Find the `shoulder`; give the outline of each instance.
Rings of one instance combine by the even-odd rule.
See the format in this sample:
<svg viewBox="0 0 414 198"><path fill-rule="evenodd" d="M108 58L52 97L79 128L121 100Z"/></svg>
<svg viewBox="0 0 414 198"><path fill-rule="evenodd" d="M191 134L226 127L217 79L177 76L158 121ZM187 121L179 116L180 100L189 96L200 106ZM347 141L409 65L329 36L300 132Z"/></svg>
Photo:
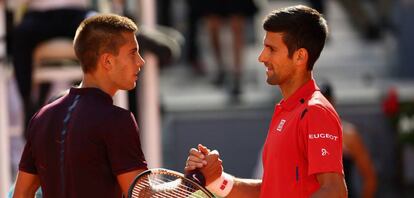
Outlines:
<svg viewBox="0 0 414 198"><path fill-rule="evenodd" d="M107 101L98 100L94 100L94 99L90 97L82 103L83 113L88 112L87 114L95 118L94 121L99 122L100 125L105 125L109 126L114 124L115 123L124 123L129 121L134 120L133 117L132 113L128 110L117 106Z"/></svg>
<svg viewBox="0 0 414 198"><path fill-rule="evenodd" d="M328 100L318 91L316 91L316 93L315 91L309 100L308 100L306 109L308 110L310 114L321 114L321 115L325 114L329 116L334 116L332 117L338 118L337 112L336 112L334 108Z"/></svg>
<svg viewBox="0 0 414 198"><path fill-rule="evenodd" d="M57 123L54 120L63 116L63 112L67 109L66 101L67 97L67 95L64 96L40 108L31 118L28 124L27 128L29 137L31 137L36 133L37 133L39 129L43 128L51 126L50 125L50 123Z"/></svg>
<svg viewBox="0 0 414 198"><path fill-rule="evenodd" d="M134 116L130 111L120 107L113 105L112 106L109 111L110 111L111 116L110 114L111 119L115 122L125 123L128 122L135 121L135 117Z"/></svg>
<svg viewBox="0 0 414 198"><path fill-rule="evenodd" d="M110 114L104 118L104 123L100 127L104 131L104 138L109 142L125 142L131 140L139 139L139 128L134 116L131 112L125 109L116 106L112 106L110 110Z"/></svg>
<svg viewBox="0 0 414 198"><path fill-rule="evenodd" d="M130 132L137 132L138 128L138 125L133 114L128 110L119 107L114 105L110 106L105 113L105 116L102 116L104 124L100 127L103 127L107 129L112 129L107 131L112 131L115 133L132 131Z"/></svg>
<svg viewBox="0 0 414 198"><path fill-rule="evenodd" d="M68 96L69 95L65 95L51 102L40 108L40 110L36 112L36 113L32 118L32 120L36 120L40 119L44 117L52 116L53 113L61 109L65 108L65 102Z"/></svg>
<svg viewBox="0 0 414 198"><path fill-rule="evenodd" d="M320 92L316 91L309 99L306 103L305 109L302 113L304 122L300 124L307 129L322 131L342 131L341 122L339 117L334 108Z"/></svg>
<svg viewBox="0 0 414 198"><path fill-rule="evenodd" d="M307 105L310 107L320 108L324 108L323 109L332 107L332 106L329 102L319 91L315 91L311 96L309 100L308 101Z"/></svg>

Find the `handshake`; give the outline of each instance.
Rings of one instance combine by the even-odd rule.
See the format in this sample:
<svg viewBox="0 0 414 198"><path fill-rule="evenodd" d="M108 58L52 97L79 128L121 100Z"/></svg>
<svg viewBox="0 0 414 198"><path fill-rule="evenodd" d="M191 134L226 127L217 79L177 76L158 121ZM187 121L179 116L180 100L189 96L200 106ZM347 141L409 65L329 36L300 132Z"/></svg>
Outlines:
<svg viewBox="0 0 414 198"><path fill-rule="evenodd" d="M184 170L186 176L194 180L198 181L201 185L205 186L208 190L221 197L228 195L232 188L234 183L234 177L224 172L223 171L222 161L217 150L210 151L208 148L200 144L199 144L197 149L194 148L190 149L189 153Z"/></svg>

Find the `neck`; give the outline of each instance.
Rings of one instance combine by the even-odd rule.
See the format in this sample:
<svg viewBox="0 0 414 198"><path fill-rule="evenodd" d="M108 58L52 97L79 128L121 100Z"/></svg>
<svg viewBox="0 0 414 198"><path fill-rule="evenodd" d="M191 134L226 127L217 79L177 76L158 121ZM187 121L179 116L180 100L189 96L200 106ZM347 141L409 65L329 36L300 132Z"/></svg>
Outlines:
<svg viewBox="0 0 414 198"><path fill-rule="evenodd" d="M114 96L117 90L117 89L114 88L109 86L107 82L107 78L103 78L99 77L98 76L97 72L95 72L91 74L89 73L85 73L83 77L83 79L80 85L80 88L96 88L100 89L112 97Z"/></svg>
<svg viewBox="0 0 414 198"><path fill-rule="evenodd" d="M311 70L308 72L307 72L303 75L299 76L295 78L295 77L282 84L279 85L282 95L284 100L288 99L291 95L293 95L296 91L310 80L313 79Z"/></svg>

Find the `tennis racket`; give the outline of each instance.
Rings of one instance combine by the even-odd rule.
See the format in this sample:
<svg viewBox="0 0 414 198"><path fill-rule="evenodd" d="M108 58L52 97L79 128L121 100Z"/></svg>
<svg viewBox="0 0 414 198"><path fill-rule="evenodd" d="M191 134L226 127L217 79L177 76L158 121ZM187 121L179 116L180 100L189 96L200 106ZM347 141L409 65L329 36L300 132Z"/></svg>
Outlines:
<svg viewBox="0 0 414 198"><path fill-rule="evenodd" d="M204 181L202 174L197 171L193 172L187 176L185 176L178 172L166 169L158 168L156 169L150 169L143 172L136 177L130 187L128 194L128 198L195 198L214 198L214 195L202 186Z"/></svg>

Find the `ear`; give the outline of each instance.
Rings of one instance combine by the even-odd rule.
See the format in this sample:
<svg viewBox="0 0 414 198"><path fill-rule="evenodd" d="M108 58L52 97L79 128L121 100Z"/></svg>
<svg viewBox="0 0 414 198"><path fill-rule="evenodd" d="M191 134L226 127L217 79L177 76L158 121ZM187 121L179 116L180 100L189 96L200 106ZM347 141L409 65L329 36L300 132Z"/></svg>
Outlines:
<svg viewBox="0 0 414 198"><path fill-rule="evenodd" d="M113 66L113 56L109 53L104 53L101 55L99 60L101 64L105 70L111 70Z"/></svg>
<svg viewBox="0 0 414 198"><path fill-rule="evenodd" d="M293 56L296 65L302 65L306 67L307 67L308 59L308 52L305 48L301 48L297 50L296 50L294 54L294 58Z"/></svg>

